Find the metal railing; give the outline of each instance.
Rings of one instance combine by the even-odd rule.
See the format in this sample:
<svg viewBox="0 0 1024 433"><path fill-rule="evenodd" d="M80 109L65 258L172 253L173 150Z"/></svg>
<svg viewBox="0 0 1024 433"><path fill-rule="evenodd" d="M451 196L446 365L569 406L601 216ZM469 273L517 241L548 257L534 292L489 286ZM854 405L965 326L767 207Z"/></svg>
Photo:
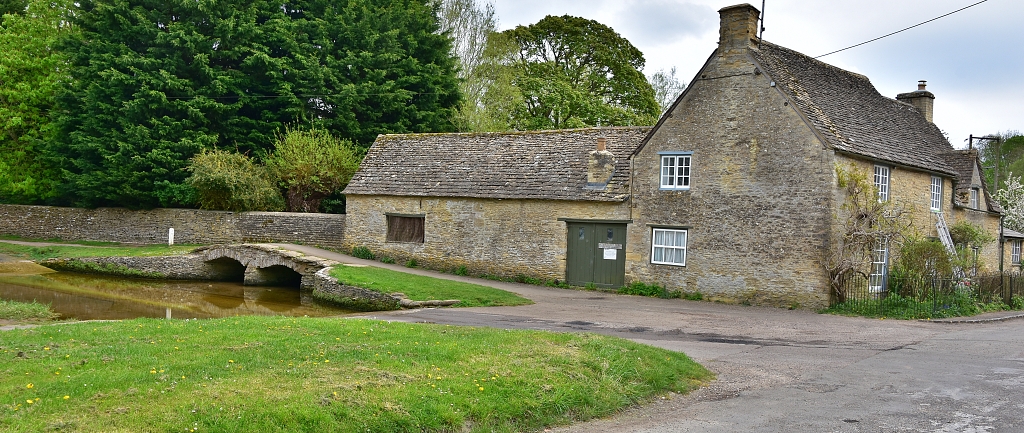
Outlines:
<svg viewBox="0 0 1024 433"><path fill-rule="evenodd" d="M982 275L966 278L912 277L887 277L879 285L865 276L857 274L840 281L832 290L831 310L875 317L896 316L908 318L929 318L950 317L977 314L978 304L990 304L999 300L1008 305L1019 303L1024 295L1024 274Z"/></svg>

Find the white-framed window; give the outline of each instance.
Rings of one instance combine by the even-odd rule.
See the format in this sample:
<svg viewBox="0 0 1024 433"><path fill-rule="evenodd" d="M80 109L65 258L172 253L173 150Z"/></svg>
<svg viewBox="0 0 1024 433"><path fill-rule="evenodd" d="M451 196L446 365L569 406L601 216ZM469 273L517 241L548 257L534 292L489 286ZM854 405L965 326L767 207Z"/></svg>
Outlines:
<svg viewBox="0 0 1024 433"><path fill-rule="evenodd" d="M886 290L885 280L887 275L888 253L887 243L879 241L872 253L872 257L871 272L869 276L869 292L874 293L880 293Z"/></svg>
<svg viewBox="0 0 1024 433"><path fill-rule="evenodd" d="M874 184L878 193L878 201L883 202L888 201L889 197L890 183L890 168L885 166L876 165L874 168Z"/></svg>
<svg viewBox="0 0 1024 433"><path fill-rule="evenodd" d="M969 207L973 209L979 209L979 188L972 188L970 191L970 200Z"/></svg>
<svg viewBox="0 0 1024 433"><path fill-rule="evenodd" d="M935 176L931 176L930 195L930 209L934 211L941 211L942 193L942 187L943 181L941 177Z"/></svg>
<svg viewBox="0 0 1024 433"><path fill-rule="evenodd" d="M692 153L676 153L674 154L661 154L660 173L660 185L661 189L690 189L690 183L691 161Z"/></svg>
<svg viewBox="0 0 1024 433"><path fill-rule="evenodd" d="M675 229L653 228L651 262L655 264L663 264L681 266L685 267L688 231L684 229Z"/></svg>
<svg viewBox="0 0 1024 433"><path fill-rule="evenodd" d="M1014 265L1020 265L1021 263L1022 241L1018 239L1011 242L1011 263Z"/></svg>

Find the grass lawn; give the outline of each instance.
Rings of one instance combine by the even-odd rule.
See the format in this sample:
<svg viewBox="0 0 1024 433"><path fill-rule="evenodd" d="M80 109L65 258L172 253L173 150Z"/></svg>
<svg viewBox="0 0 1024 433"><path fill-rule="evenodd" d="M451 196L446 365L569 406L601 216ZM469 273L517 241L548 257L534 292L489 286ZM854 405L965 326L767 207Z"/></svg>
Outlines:
<svg viewBox="0 0 1024 433"><path fill-rule="evenodd" d="M0 343L0 423L6 432L69 431L138 431L379 432L536 431L547 426L607 415L666 391L686 392L713 378L711 374L682 354L633 343L622 339L586 334L499 330L358 320L264 317L188 321L145 319L56 325L4 332Z"/></svg>
<svg viewBox="0 0 1024 433"><path fill-rule="evenodd" d="M341 265L332 268L329 274L343 284L360 287L385 293L402 292L412 300L437 300L458 299L462 301L454 307L501 306L508 306L532 304L532 301L503 290L485 286L405 273L369 266L362 267Z"/></svg>
<svg viewBox="0 0 1024 433"><path fill-rule="evenodd" d="M32 260L42 260L52 258L106 257L149 256L171 255L184 254L195 249L198 245L176 245L172 246L162 245L128 246L124 245L102 246L29 246L0 242L0 254Z"/></svg>
<svg viewBox="0 0 1024 433"><path fill-rule="evenodd" d="M0 299L0 323L6 322L23 323L38 323L50 321L58 315L50 310L49 306L35 302L30 303L11 301Z"/></svg>

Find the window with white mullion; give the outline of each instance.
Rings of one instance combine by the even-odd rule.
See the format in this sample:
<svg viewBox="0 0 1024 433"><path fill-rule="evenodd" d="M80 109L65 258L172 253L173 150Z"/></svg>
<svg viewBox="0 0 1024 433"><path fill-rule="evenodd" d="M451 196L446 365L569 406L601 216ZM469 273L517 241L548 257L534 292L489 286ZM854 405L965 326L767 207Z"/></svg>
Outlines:
<svg viewBox="0 0 1024 433"><path fill-rule="evenodd" d="M941 211L942 193L942 177L932 176L931 180L930 193L930 206L931 210L936 211Z"/></svg>
<svg viewBox="0 0 1024 433"><path fill-rule="evenodd" d="M890 168L888 167L876 165L874 168L874 182L878 195L878 201L883 202L888 201L890 185Z"/></svg>
<svg viewBox="0 0 1024 433"><path fill-rule="evenodd" d="M969 207L973 209L979 209L979 188L972 188L970 191L970 200Z"/></svg>
<svg viewBox="0 0 1024 433"><path fill-rule="evenodd" d="M872 256L871 272L869 276L869 292L874 293L880 293L885 291L885 281L887 272L888 256L887 244L880 240L876 245L873 251Z"/></svg>
<svg viewBox="0 0 1024 433"><path fill-rule="evenodd" d="M1021 261L1022 244L1022 240L1014 240L1011 244L1011 263L1015 265L1020 265Z"/></svg>
<svg viewBox="0 0 1024 433"><path fill-rule="evenodd" d="M686 256L687 234L687 230L669 229L658 229L653 229L652 244L652 252L651 261L655 264L664 264L681 266L685 266Z"/></svg>
<svg viewBox="0 0 1024 433"><path fill-rule="evenodd" d="M661 160L661 179L660 184L662 189L689 189L690 183L691 155L678 154L680 155L662 155Z"/></svg>

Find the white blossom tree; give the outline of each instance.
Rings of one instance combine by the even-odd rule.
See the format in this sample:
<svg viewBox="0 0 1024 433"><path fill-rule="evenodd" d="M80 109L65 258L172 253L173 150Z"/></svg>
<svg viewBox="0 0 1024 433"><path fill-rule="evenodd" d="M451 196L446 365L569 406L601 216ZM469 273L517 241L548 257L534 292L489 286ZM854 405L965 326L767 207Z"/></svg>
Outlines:
<svg viewBox="0 0 1024 433"><path fill-rule="evenodd" d="M999 202L1004 209L1004 224L1012 230L1024 232L1024 187L1019 176L1015 177L1011 171L1006 179L1004 188L997 190L994 196Z"/></svg>

